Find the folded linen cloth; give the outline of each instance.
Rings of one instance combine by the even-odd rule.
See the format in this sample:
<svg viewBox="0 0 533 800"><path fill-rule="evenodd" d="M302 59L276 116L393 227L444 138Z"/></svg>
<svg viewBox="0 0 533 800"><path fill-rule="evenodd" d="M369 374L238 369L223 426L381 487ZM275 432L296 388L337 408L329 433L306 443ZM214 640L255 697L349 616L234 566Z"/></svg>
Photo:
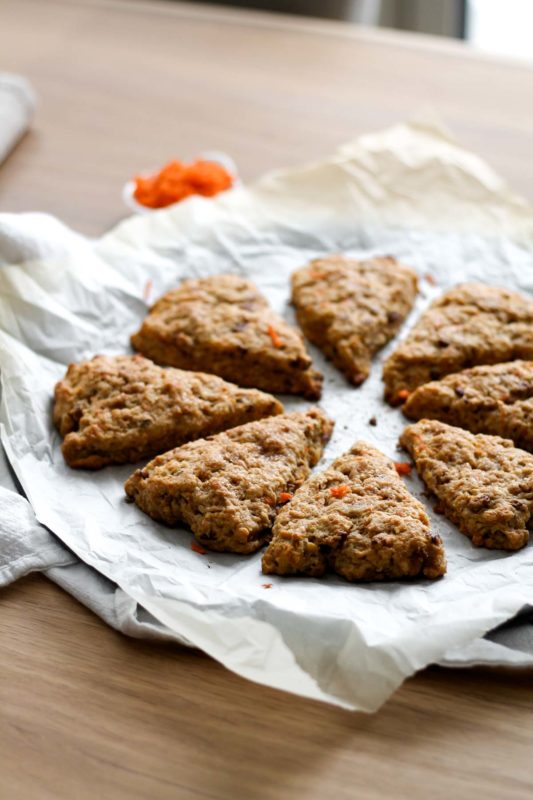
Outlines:
<svg viewBox="0 0 533 800"><path fill-rule="evenodd" d="M35 110L36 100L34 91L28 81L20 76L8 73L0 73L0 164L6 159L8 155L29 128Z"/></svg>

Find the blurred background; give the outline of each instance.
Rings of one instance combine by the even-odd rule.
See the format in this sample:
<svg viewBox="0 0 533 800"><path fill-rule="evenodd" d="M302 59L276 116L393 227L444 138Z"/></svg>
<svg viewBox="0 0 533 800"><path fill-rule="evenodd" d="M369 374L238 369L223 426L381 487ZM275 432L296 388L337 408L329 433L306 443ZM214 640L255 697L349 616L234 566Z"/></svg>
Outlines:
<svg viewBox="0 0 533 800"><path fill-rule="evenodd" d="M466 40L475 47L492 53L523 58L533 58L533 0L208 0L212 4L234 6L344 20L364 25L385 27L456 38Z"/></svg>

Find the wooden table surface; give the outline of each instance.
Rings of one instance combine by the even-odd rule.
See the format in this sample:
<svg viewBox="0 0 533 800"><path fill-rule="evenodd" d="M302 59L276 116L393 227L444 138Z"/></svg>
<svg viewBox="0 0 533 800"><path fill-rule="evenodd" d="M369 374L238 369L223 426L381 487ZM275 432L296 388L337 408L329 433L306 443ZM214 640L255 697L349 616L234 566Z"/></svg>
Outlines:
<svg viewBox="0 0 533 800"><path fill-rule="evenodd" d="M88 235L101 233L124 215L119 188L131 174L175 156L192 157L201 150L217 148L233 154L246 181L275 166L289 165L326 154L346 138L406 118L429 104L462 141L485 157L521 192L533 197L532 116L533 71L525 66L478 57L459 45L391 33L362 32L347 25L216 9L197 5L99 0L0 0L0 68L24 73L35 85L40 101L35 127L0 171L0 211L47 210ZM245 682L203 655L182 648L132 641L109 629L73 599L40 576L32 576L0 592L0 798L107 798L207 798L277 800L336 798L495 798L532 797L533 681L527 672L429 669L411 680L375 716L356 715Z"/></svg>

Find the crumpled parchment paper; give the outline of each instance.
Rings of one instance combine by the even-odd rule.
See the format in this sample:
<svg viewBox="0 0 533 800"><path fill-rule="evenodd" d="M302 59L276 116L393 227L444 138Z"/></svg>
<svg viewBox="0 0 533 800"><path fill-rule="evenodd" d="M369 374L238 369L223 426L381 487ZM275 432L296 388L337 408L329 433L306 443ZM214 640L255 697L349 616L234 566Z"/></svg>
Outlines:
<svg viewBox="0 0 533 800"><path fill-rule="evenodd" d="M62 461L59 437L51 422L51 394L67 363L100 353L129 352L129 338L146 312L147 303L185 278L224 272L242 273L254 280L276 309L290 320L289 273L312 257L340 251L356 256L391 253L418 269L422 291L402 336L432 298L454 283L473 278L533 293L533 212L526 202L512 194L490 168L437 129L418 122L360 138L320 163L266 176L253 187L236 189L210 201L195 197L170 209L127 220L97 242L89 242L45 215L0 215L0 304L1 436L8 458L40 522L50 528L81 559L112 580L170 629L244 677L281 689L358 710L375 711L407 676L430 663L480 658L491 644L478 639L533 601L533 547L511 554L476 549L448 522L428 509L434 529L442 535L448 556L448 573L443 580L351 585L332 575L320 580L261 576L259 554L250 557L192 552L190 532L160 526L124 500L123 483L134 467L112 467L95 473L70 471ZM405 418L382 402L381 362L395 345L394 341L375 362L371 378L359 390L352 387L311 347L316 364L326 376L322 405L337 423L319 470L359 439L370 441L396 460L404 458L396 449ZM407 479L409 488L427 504L415 474ZM287 409L306 408L305 400L283 397ZM509 656L508 663L533 664L531 657ZM367 424L375 415L377 427Z"/></svg>

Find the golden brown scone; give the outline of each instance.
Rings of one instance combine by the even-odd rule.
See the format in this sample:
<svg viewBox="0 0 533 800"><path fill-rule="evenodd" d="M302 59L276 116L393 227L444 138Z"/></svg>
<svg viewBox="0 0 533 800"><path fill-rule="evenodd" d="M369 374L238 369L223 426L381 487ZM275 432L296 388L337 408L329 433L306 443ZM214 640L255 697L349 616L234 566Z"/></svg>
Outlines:
<svg viewBox="0 0 533 800"><path fill-rule="evenodd" d="M290 413L247 424L209 438L195 441L157 457L144 468L135 472L125 484L126 494L148 515L169 525L186 522L202 545L212 550L240 553L252 553L261 547L269 536L277 508L284 500L284 493L292 493L308 476L311 468L319 459L334 425L320 409L312 409L306 412Z"/></svg>
<svg viewBox="0 0 533 800"><path fill-rule="evenodd" d="M54 422L63 438L62 453L70 467L97 469L108 464L135 463L188 441L252 421L283 412L283 407L274 397L256 390L244 390L213 375L158 367L142 356L96 356L92 360L70 365L64 379L55 386Z"/></svg>
<svg viewBox="0 0 533 800"><path fill-rule="evenodd" d="M310 478L279 513L273 528L273 538L262 558L263 572L268 574L321 576L329 568L351 581L369 581L418 577L437 578L446 572L446 560L440 536L431 533L428 518L422 505L407 490L392 461L375 448L363 442L358 442L323 472Z"/></svg>
<svg viewBox="0 0 533 800"><path fill-rule="evenodd" d="M292 275L292 298L298 321L307 338L318 347L354 385L360 385L369 375L373 355L394 337L413 305L417 292L417 277L413 269L399 264L392 256L377 257L362 261L339 256L315 259Z"/></svg>
<svg viewBox="0 0 533 800"><path fill-rule="evenodd" d="M533 299L519 293L479 283L465 283L455 287L436 300L423 315L410 333L385 362L383 373L386 400L393 404L404 402L409 393L421 385L473 366L498 363L519 359L533 359Z"/></svg>
<svg viewBox="0 0 533 800"><path fill-rule="evenodd" d="M207 278L184 281L178 289L168 292L155 303L138 332L131 337L132 347L160 364L210 372L243 386L250 386L278 393L300 394L309 399L318 399L321 393L322 375L313 369L311 359L306 352L301 334L275 314L253 283L235 275L217 275Z"/></svg>
<svg viewBox="0 0 533 800"><path fill-rule="evenodd" d="M474 433L488 433L512 439L516 446L533 452L533 361L513 361L500 364L477 367L450 375L439 381L431 382L416 389L408 398L402 410L409 419L435 419L467 429Z"/></svg>
<svg viewBox="0 0 533 800"><path fill-rule="evenodd" d="M527 544L533 516L533 455L514 447L511 441L495 436L471 433L435 420L423 420L405 429L399 442L408 450L415 462L418 472L429 489L436 495L440 509L476 545L493 549L516 550Z"/></svg>

